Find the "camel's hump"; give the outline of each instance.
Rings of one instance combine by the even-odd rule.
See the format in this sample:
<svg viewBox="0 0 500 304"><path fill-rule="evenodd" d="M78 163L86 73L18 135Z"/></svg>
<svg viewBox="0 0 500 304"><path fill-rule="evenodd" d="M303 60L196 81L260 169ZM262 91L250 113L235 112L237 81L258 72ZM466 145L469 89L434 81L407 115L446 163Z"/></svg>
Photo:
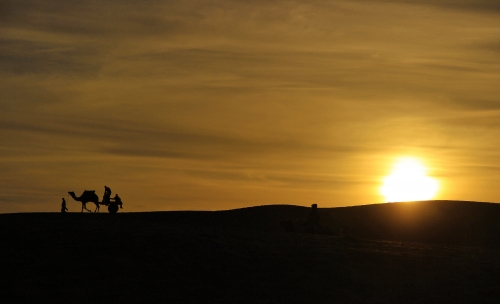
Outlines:
<svg viewBox="0 0 500 304"><path fill-rule="evenodd" d="M84 190L84 192L96 193L95 192L95 190Z"/></svg>

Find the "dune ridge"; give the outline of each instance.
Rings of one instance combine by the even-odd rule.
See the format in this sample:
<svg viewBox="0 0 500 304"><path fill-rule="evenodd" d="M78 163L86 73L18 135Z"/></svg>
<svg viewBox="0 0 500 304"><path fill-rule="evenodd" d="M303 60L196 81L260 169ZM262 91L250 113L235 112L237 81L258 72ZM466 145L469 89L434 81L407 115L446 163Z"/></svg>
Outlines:
<svg viewBox="0 0 500 304"><path fill-rule="evenodd" d="M498 244L500 204L451 201L427 201L334 208L320 208L321 222L336 232L330 235L316 235L284 232L278 222L288 219L300 221L307 217L310 208L290 205L269 205L222 211L181 211L109 214L67 213L34 213L0 214L0 238L3 244L0 254L0 299L14 299L18 302L69 301L76 303L133 302L208 303L446 303L496 303L500 294L500 264Z"/></svg>

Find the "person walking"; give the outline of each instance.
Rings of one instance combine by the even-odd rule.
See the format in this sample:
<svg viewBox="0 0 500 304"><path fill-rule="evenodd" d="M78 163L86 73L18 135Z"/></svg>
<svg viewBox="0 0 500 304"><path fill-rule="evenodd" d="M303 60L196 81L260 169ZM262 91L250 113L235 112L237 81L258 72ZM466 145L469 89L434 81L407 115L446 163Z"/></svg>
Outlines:
<svg viewBox="0 0 500 304"><path fill-rule="evenodd" d="M64 198L62 198L61 213L67 213L65 212L69 210L67 208L66 206L66 202Z"/></svg>

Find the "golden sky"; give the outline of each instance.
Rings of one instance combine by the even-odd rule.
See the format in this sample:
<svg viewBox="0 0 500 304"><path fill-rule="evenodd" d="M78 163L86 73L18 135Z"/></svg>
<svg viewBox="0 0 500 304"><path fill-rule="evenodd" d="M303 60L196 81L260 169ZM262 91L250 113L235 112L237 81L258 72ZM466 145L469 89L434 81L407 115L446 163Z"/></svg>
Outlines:
<svg viewBox="0 0 500 304"><path fill-rule="evenodd" d="M69 211L80 211L81 205L67 196L68 191L96 190L101 197L106 184L123 199L125 211L176 210L215 210L267 204L317 205L331 207L384 202L379 190L395 159L402 156L418 157L441 186L436 198L500 202L500 5L497 0L349 1L162 1L156 0L126 1L0 0L0 212L59 211L61 198L67 198Z"/></svg>

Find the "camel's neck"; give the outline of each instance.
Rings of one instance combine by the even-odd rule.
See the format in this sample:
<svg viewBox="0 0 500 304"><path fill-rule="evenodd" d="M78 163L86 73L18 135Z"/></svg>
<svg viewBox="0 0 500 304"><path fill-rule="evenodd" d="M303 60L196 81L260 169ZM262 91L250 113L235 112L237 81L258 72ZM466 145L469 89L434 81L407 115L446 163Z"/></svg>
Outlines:
<svg viewBox="0 0 500 304"><path fill-rule="evenodd" d="M74 200L79 201L80 201L80 198L75 196L74 192L69 192L70 195Z"/></svg>

